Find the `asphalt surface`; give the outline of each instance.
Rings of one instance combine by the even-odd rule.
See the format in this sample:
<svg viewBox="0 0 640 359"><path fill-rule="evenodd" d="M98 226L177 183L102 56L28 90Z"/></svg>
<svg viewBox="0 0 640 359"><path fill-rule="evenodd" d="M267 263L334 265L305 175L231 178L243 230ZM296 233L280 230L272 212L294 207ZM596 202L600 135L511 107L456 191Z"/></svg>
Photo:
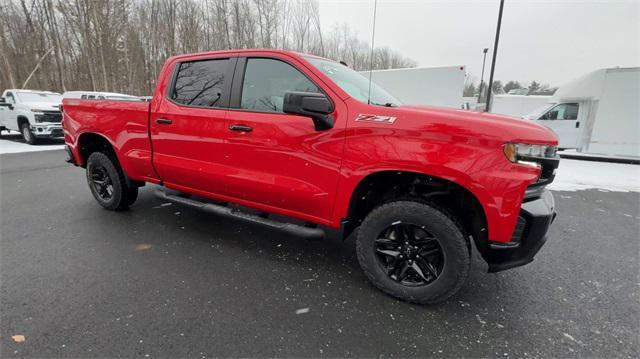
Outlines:
<svg viewBox="0 0 640 359"><path fill-rule="evenodd" d="M597 191L555 192L560 214L550 232L550 239L532 264L497 274L486 274L486 266L475 253L469 279L461 291L447 303L424 307L394 300L372 287L358 268L352 240L310 242L240 222L231 221L175 205L167 205L155 198L151 187L144 188L137 203L127 212L115 213L100 209L89 193L82 170L63 163L63 151L0 155L1 240L0 245L0 357L144 357L172 356L275 357L640 357L639 194Z"/></svg>

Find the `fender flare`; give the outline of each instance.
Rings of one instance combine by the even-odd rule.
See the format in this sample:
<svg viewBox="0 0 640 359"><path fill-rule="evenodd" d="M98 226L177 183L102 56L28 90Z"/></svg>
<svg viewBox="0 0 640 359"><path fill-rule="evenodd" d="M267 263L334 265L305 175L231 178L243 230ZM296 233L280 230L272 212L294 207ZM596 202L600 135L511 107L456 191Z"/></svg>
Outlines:
<svg viewBox="0 0 640 359"><path fill-rule="evenodd" d="M357 190L358 186L370 176L383 172L407 172L427 176L454 183L469 192L480 203L484 216L488 219L490 215L497 215L498 213L493 197L484 188L465 173L443 166L431 166L426 168L423 166L399 166L391 164L373 164L352 172L350 176L343 177L344 184L339 189L338 193L349 193L348 200L343 202L336 202L336 206L334 209L334 220L339 224L348 218L350 208Z"/></svg>

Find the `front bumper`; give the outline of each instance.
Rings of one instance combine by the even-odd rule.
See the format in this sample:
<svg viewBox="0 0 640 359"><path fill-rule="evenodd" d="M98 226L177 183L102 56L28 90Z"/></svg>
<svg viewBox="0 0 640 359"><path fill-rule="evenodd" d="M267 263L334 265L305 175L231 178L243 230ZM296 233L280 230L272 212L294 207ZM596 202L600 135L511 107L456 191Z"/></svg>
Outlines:
<svg viewBox="0 0 640 359"><path fill-rule="evenodd" d="M49 124L43 124L37 123L39 124L34 124L30 126L33 134L37 137L63 137L64 135L61 123Z"/></svg>
<svg viewBox="0 0 640 359"><path fill-rule="evenodd" d="M478 246L479 251L489 266L489 272L497 272L524 265L530 263L536 254L544 244L547 238L546 235L549 228L557 214L553 196L549 190L544 190L538 198L523 203L521 209L517 224L512 241L507 243L489 242L482 246Z"/></svg>

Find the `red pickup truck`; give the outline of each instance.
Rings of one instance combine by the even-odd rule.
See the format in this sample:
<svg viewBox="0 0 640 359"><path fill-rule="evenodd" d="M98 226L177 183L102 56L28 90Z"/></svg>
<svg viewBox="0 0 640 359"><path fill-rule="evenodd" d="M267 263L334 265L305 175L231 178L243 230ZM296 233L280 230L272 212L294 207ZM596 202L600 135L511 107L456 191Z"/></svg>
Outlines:
<svg viewBox="0 0 640 359"><path fill-rule="evenodd" d="M431 303L445 300L460 289L469 272L472 241L488 265L490 273L529 263L544 243L548 229L556 214L552 194L544 187L552 181L559 162L556 152L557 138L550 130L530 122L492 114L441 108L406 106L362 75L340 63L311 55L275 50L233 50L176 56L166 60L150 102L70 99L63 100L63 128L70 162L85 169L89 188L100 205L109 210L124 210L135 202L139 187L148 182L161 186L157 192L163 199L222 215L254 222L303 237L318 238L326 234L356 237L357 256L364 273L381 291L411 302Z"/></svg>

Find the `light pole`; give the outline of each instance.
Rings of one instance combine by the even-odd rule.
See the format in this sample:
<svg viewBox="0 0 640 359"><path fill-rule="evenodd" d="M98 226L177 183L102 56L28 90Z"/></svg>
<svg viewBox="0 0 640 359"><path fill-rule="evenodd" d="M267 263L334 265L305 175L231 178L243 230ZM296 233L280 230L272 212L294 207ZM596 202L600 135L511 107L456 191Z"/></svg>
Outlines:
<svg viewBox="0 0 640 359"><path fill-rule="evenodd" d="M481 75L481 79L479 87L479 91L477 103L479 104L481 100L481 96L483 83L483 78L485 66L487 51L488 53L488 48L484 48L483 51L483 62Z"/></svg>
<svg viewBox="0 0 640 359"><path fill-rule="evenodd" d="M494 48L492 56L492 63L489 82L487 91L487 95L485 108L485 112L489 112L491 97L493 80L496 60L499 38L503 9L504 4L504 0L501 0L500 3L495 39Z"/></svg>

